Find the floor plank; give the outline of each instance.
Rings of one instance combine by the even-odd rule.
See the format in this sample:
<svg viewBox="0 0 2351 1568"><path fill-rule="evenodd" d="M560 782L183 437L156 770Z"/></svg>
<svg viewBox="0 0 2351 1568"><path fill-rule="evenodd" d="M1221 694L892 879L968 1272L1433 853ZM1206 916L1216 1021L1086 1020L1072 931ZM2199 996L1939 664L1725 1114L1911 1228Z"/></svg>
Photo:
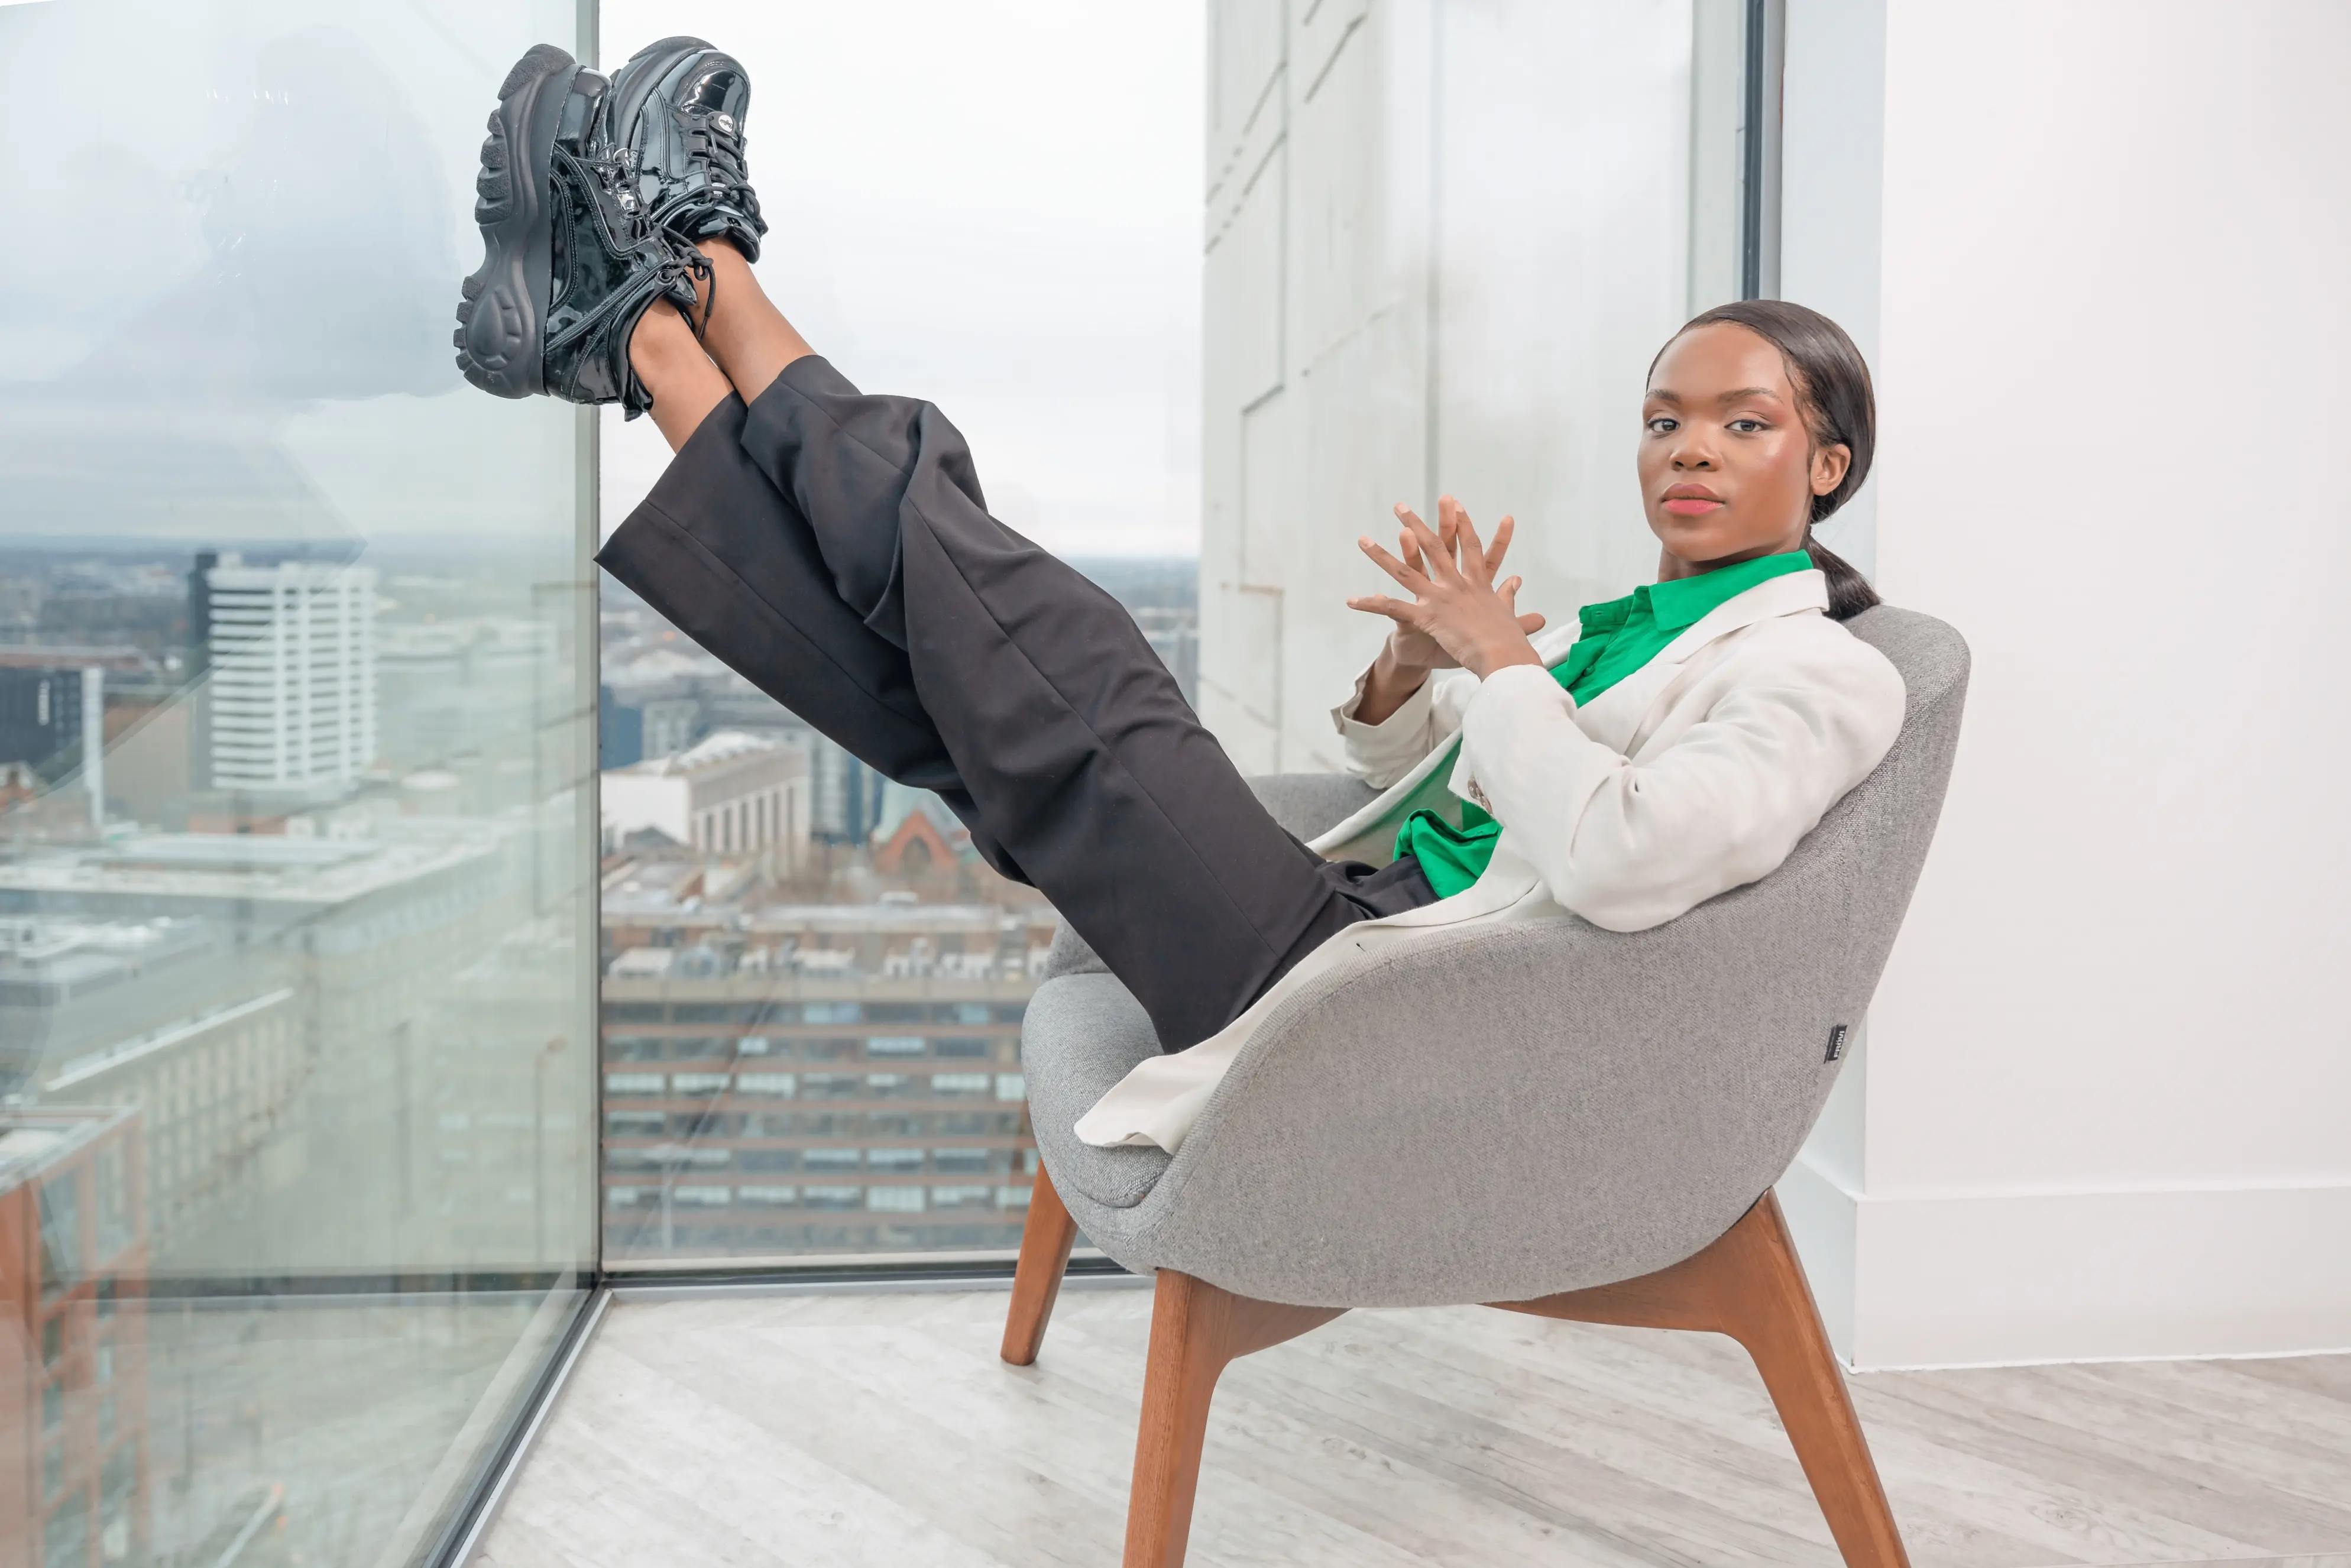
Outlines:
<svg viewBox="0 0 2351 1568"><path fill-rule="evenodd" d="M601 1568L686 1562L723 1568L1077 1568L1117 1562L1152 1301L1146 1291L1101 1290L1065 1294L1036 1367L1008 1368L996 1357L1006 1297L1000 1292L714 1296L614 1305L475 1561L491 1568ZM1359 1313L1230 1368L1214 1406L1190 1554L1196 1567L1476 1568L1518 1563L1589 1568L1835 1568L1837 1556L1754 1370L1730 1342L1463 1310ZM2351 1356L1876 1374L1854 1379L1856 1398L1917 1568L2351 1568Z"/></svg>

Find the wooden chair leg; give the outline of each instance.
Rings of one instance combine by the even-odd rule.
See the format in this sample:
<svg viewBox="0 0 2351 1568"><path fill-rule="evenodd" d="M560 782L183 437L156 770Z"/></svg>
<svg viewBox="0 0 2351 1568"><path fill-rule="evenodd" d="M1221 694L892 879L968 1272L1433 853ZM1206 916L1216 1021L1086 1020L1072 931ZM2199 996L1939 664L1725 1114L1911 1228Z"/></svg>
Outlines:
<svg viewBox="0 0 2351 1568"><path fill-rule="evenodd" d="M1698 1255L1663 1270L1634 1280L1530 1301L1494 1304L1511 1310L1572 1321L1721 1333L1738 1341L1753 1358L1848 1568L1908 1568L1908 1560L1879 1477L1775 1197L1768 1192L1731 1229Z"/></svg>
<svg viewBox="0 0 2351 1568"><path fill-rule="evenodd" d="M1067 1267L1076 1229L1073 1220L1040 1165L1031 1191L1000 1354L1005 1362L1023 1366L1034 1364Z"/></svg>
<svg viewBox="0 0 2351 1568"><path fill-rule="evenodd" d="M1213 1391L1223 1368L1237 1358L1296 1337L1339 1316L1345 1309L1288 1306L1239 1296L1176 1270L1163 1270L1156 1274L1155 1307L1123 1557L1124 1568L1180 1568L1184 1562Z"/></svg>

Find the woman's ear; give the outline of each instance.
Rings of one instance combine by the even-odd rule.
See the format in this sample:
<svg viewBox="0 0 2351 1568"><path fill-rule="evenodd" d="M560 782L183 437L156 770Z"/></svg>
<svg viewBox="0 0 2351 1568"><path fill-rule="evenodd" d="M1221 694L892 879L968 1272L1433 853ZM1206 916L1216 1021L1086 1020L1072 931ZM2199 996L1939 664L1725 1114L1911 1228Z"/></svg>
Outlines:
<svg viewBox="0 0 2351 1568"><path fill-rule="evenodd" d="M1834 491L1851 467L1852 449L1842 442L1815 450L1812 458L1811 490L1816 496L1825 496Z"/></svg>

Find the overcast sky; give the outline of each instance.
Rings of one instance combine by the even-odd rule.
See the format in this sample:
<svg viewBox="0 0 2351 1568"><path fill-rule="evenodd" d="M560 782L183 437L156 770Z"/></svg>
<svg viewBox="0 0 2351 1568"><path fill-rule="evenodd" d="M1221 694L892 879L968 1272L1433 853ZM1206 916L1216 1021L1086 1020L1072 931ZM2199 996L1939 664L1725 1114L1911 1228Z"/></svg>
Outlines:
<svg viewBox="0 0 2351 1568"><path fill-rule="evenodd" d="M753 74L748 162L771 227L758 270L764 286L816 347L863 389L928 397L967 435L993 511L1062 554L1192 554L1197 544L1200 194L1202 188L1203 5L1164 0L901 0L857 6L756 0L604 0L601 62L609 70L654 37L691 32L738 56ZM604 526L617 527L669 455L650 421L606 418Z"/></svg>

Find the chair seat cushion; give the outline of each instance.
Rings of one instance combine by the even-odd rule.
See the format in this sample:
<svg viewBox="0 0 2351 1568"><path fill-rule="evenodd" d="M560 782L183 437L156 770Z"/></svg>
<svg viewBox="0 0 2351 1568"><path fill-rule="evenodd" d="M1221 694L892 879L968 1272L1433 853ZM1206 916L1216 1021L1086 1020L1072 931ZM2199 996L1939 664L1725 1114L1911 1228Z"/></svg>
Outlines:
<svg viewBox="0 0 2351 1568"><path fill-rule="evenodd" d="M1138 1063L1161 1053L1158 1040L1143 1008L1115 977L1104 972L1062 974L1041 984L1028 1006L1022 1034L1022 1060L1031 1121L1044 1162L1058 1189L1076 1193L1109 1207L1130 1207L1143 1201L1172 1160L1165 1151L1150 1146L1102 1148L1084 1144L1073 1134L1075 1122Z"/></svg>

